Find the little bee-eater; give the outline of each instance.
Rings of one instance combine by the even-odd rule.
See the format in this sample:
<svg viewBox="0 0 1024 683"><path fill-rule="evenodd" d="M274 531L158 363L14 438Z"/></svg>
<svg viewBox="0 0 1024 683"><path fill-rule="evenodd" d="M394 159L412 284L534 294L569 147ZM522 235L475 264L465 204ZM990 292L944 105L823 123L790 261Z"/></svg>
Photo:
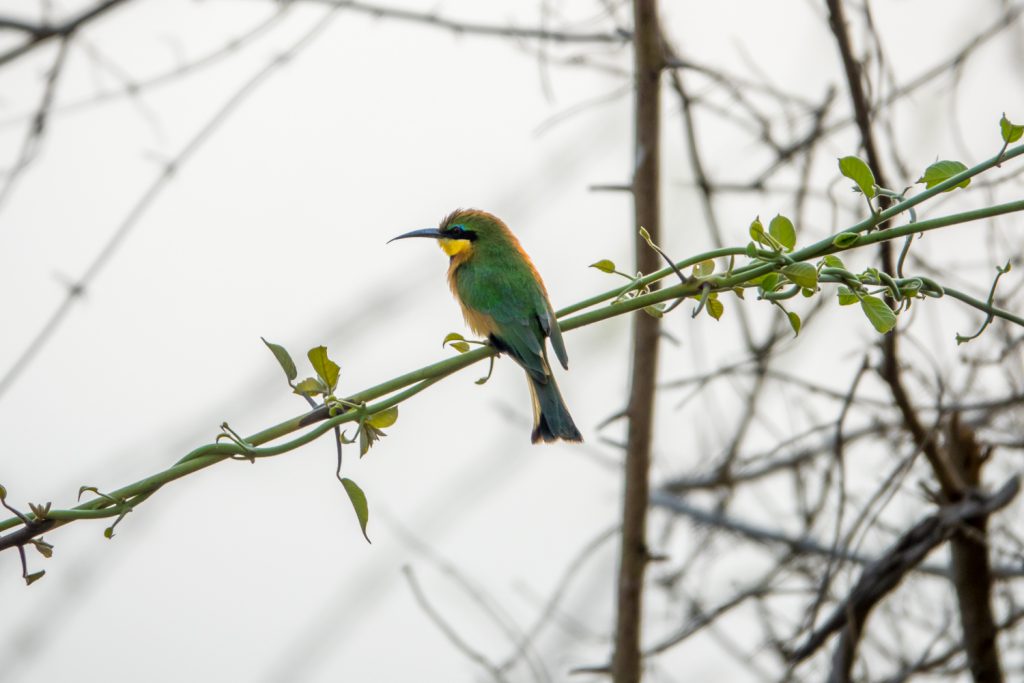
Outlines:
<svg viewBox="0 0 1024 683"><path fill-rule="evenodd" d="M507 354L525 370L532 399L534 425L531 442L556 440L581 441L582 437L562 399L547 359L546 339L550 339L551 345L562 366L568 370L568 359L561 333L544 285L537 271L517 239L503 222L494 215L478 210L456 210L441 221L438 228L417 230L394 238L424 237L438 239L441 248L450 258L448 277L450 288L461 306L467 324L477 334L485 336L496 349Z"/></svg>

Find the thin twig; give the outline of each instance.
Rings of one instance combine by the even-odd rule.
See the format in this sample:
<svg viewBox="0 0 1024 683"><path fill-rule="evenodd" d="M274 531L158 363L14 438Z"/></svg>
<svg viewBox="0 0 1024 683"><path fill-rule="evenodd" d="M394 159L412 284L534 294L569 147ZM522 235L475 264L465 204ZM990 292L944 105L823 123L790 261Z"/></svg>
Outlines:
<svg viewBox="0 0 1024 683"><path fill-rule="evenodd" d="M41 100L32 118L17 158L12 167L3 174L4 181L0 189L0 212L7 202L16 183L35 158L47 129L59 78L63 70L71 38L63 37L60 42L56 56L46 79Z"/></svg>
<svg viewBox="0 0 1024 683"><path fill-rule="evenodd" d="M110 10L124 4L127 0L105 0L83 11L74 17L58 25L41 25L30 31L31 37L20 45L0 54L0 68L44 44L49 40L55 38L66 38L87 24L103 16ZM6 19L8 23L16 22L16 20Z"/></svg>
<svg viewBox="0 0 1024 683"><path fill-rule="evenodd" d="M337 14L337 10L330 10L293 44L262 67L231 95L212 117L204 124L171 161L167 162L90 263L83 274L68 287L64 297L0 380L0 400L5 395L57 331L75 305L105 268L130 233L137 228L146 212L179 171L245 101L278 69L307 46L328 27Z"/></svg>
<svg viewBox="0 0 1024 683"><path fill-rule="evenodd" d="M834 633L841 629L853 633L859 633L870 610L900 583L907 573L914 568L937 546L953 536L966 519L990 514L1008 505L1019 492L1020 480L1014 476L992 495L967 498L957 503L946 506L919 522L909 530L879 558L866 566L856 584L847 597L835 610L832 615L807 638L803 644L790 654L792 661L799 662L811 656ZM855 640L845 641L844 647L853 648Z"/></svg>
<svg viewBox="0 0 1024 683"><path fill-rule="evenodd" d="M429 601L419 584L411 567L405 565L402 570L415 599L423 611L444 635L452 645L472 662L482 668L496 681L503 683L508 681L500 667L492 663L488 658L468 644L440 614Z"/></svg>

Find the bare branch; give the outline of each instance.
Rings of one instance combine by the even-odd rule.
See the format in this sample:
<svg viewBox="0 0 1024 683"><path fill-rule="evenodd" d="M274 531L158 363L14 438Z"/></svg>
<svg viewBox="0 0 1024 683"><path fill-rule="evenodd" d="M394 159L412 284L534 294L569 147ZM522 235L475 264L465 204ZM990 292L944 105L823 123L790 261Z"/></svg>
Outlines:
<svg viewBox="0 0 1024 683"><path fill-rule="evenodd" d="M487 671L494 680L500 683L504 683L508 681L500 667L492 663L482 654L469 645L437 611L427 598L419 584L411 567L404 566L403 573L417 602L421 608L455 648L475 664Z"/></svg>
<svg viewBox="0 0 1024 683"><path fill-rule="evenodd" d="M708 510L693 505L680 498L659 489L651 494L651 504L688 518L698 525L704 525L732 533L738 534L755 542L779 545L798 555L810 555L867 565L877 562L877 558L841 547L832 547L809 536L796 536L738 519L721 512ZM951 578L951 572L948 568L936 565L923 564L914 568L917 572L947 579ZM1003 579L1024 577L1024 567L1003 566L994 569L994 574Z"/></svg>
<svg viewBox="0 0 1024 683"><path fill-rule="evenodd" d="M126 238L139 224L144 214L179 170L225 122L234 111L274 73L324 31L337 14L337 10L330 10L309 30L283 52L262 67L234 93L225 102L182 148L174 159L165 164L145 192L136 202L111 236L90 263L83 274L69 286L63 299L4 375L0 377L0 399L30 364L62 324L71 310L95 279L100 274Z"/></svg>
<svg viewBox="0 0 1024 683"><path fill-rule="evenodd" d="M582 33L552 30L543 28L518 27L503 25L461 21L432 13L408 10L352 0L300 0L307 2L327 5L379 18L412 22L449 30L457 34L466 34L507 38L520 38L541 40L564 43L599 43L624 44L630 41L631 35L625 31Z"/></svg>
<svg viewBox="0 0 1024 683"><path fill-rule="evenodd" d="M835 632L843 629L845 635L840 647L855 650L857 640L870 610L900 583L906 575L922 561L935 547L951 538L966 520L980 516L986 516L1010 503L1019 492L1020 480L1015 476L1009 480L996 492L989 496L973 496L956 503L942 507L938 512L924 519L909 530L881 557L865 566L860 578L848 596L835 610L831 616L808 637L804 644L789 654L792 661L799 662L811 656Z"/></svg>
<svg viewBox="0 0 1024 683"><path fill-rule="evenodd" d="M64 36L61 40L56 56L46 79L41 100L32 118L17 159L14 164L4 175L4 182L0 189L0 211L2 209L19 178L32 162L35 157L47 127L59 78L65 64L70 38Z"/></svg>
<svg viewBox="0 0 1024 683"><path fill-rule="evenodd" d="M84 11L72 18L58 25L41 25L29 30L26 24L15 19L0 19L0 25L6 24L10 27L19 27L24 31L31 33L31 38L24 43L6 52L0 54L0 67L24 55L54 38L66 38L85 25L101 17L110 10L124 4L127 0L105 0Z"/></svg>

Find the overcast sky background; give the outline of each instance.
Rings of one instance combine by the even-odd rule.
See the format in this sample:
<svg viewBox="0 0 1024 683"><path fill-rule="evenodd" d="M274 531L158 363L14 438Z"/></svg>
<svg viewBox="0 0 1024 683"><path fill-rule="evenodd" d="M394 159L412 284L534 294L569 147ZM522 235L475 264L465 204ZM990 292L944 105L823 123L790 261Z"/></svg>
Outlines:
<svg viewBox="0 0 1024 683"><path fill-rule="evenodd" d="M385 241L405 231L431 226L455 207L481 207L506 219L543 275L556 308L609 288L617 282L587 265L605 257L625 266L632 260L628 194L591 191L591 185L627 183L633 150L626 46L545 46L554 56L588 55L621 72L544 63L534 42L463 35L425 25L339 11L291 60L272 71L174 171L44 348L0 399L0 480L16 505L50 500L67 508L82 484L109 490L151 474L216 436L221 421L246 435L304 412L260 337L286 345L306 374L305 350L324 343L342 368L340 393L349 393L450 355L439 343L449 331L466 331L444 280L446 260L433 243ZM615 523L619 510L618 449L621 425L596 428L622 406L627 379L628 317L568 334L570 370L558 379L587 444L530 446L528 399L520 369L502 359L485 387L473 385L484 365L456 374L402 406L399 421L362 462L350 448L343 469L370 497L372 546L365 543L334 470L334 447L327 438L282 457L219 465L170 485L125 519L109 542L100 523L78 523L47 536L57 549L49 561L29 551L30 569L48 569L45 579L25 589L16 552L0 554L0 680L481 681L482 677L418 607L400 569L409 564L435 606L479 649L499 659L511 642L430 556L452 563L525 628L582 546ZM142 81L216 50L279 11L258 0L159 1L132 2L89 27L70 47L42 148L0 208L0 374L7 371L142 197L239 88L331 12L317 3L300 3L234 54L137 94L92 101L119 86L114 71ZM836 119L847 112L835 48L818 2L690 3L664 2L664 22L685 56L822 100L830 83L841 87ZM924 89L899 110L900 152L918 171L939 156L975 163L996 153L1000 113L1024 119L1019 28L968 61L954 102L946 80ZM999 2L874 2L878 24L899 81L923 72L996 17ZM551 623L536 644L555 681L571 667L604 663L613 614L614 537L587 563L561 605L576 624ZM674 410L678 395L659 398L656 478L700 468L724 440L730 393L718 401ZM678 258L711 248L681 141L677 106L666 95L664 247ZM805 333L791 368L814 375L826 368L845 386L860 360L852 355L873 333L856 311L832 310ZM57 50L54 44L0 71L0 169L15 159ZM666 380L713 367L741 347L731 320L690 319L685 304L665 324L680 345L667 345L660 373ZM390 7L426 8L460 20L529 27L545 21L539 2L451 0L427 4L392 0ZM701 137L714 175L748 177L767 160L742 134L708 117ZM741 680L747 675L703 637L662 658L667 680ZM742 245L751 218L788 210L791 197L740 195L722 205L727 240ZM944 300L920 315L937 340L935 362L956 364L953 336L975 320ZM611 31L596 2L551 2L550 25L578 31ZM958 261L979 292L986 289L997 254L980 247ZM814 170L830 183L836 157L857 152L850 130L831 137ZM938 254L978 243L979 233L929 237L926 248ZM822 202L813 204L806 231L817 236L839 229ZM0 13L35 18L35 3L7 0ZM748 297L746 305L762 325L776 314ZM654 603L651 617L670 625L675 615ZM707 577L709 593L732 577ZM61 15L89 3L62 2ZM856 215L856 197L841 200ZM0 49L15 40L0 32Z"/></svg>

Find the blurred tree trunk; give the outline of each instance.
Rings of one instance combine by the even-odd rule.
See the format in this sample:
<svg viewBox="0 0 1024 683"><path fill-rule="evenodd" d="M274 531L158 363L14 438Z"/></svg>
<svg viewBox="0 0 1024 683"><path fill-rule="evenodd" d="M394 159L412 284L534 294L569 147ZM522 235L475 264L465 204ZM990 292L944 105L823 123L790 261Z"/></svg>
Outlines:
<svg viewBox="0 0 1024 683"><path fill-rule="evenodd" d="M612 666L613 680L617 683L632 683L640 680L642 667L640 647L644 574L648 556L646 541L646 522L649 493L649 470L658 350L659 321L650 315L634 315L633 338L629 402L627 407L628 431L624 478L624 488L615 644ZM659 211L660 77L663 59L656 0L634 0L635 145L632 189L634 200L634 221L631 227L635 236L636 271L652 272L658 269L657 255L636 232L642 225L657 243L660 231Z"/></svg>

